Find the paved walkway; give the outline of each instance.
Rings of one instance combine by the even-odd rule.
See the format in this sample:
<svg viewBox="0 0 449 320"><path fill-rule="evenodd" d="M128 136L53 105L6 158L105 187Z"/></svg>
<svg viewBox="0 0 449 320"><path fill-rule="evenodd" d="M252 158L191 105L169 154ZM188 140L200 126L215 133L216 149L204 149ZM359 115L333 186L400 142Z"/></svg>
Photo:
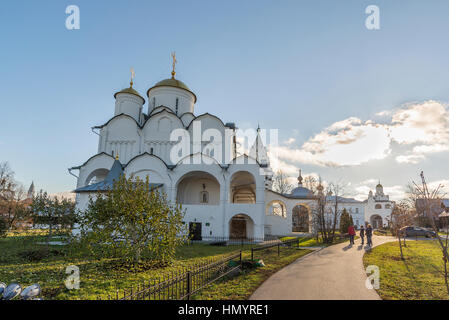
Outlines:
<svg viewBox="0 0 449 320"><path fill-rule="evenodd" d="M365 250L360 244L361 242L359 238L352 247L348 246L349 242L334 245L315 252L297 260L293 263L277 272L262 284L254 293L249 300L329 300L335 299L352 300L378 300L380 298L374 289L370 290L365 287L366 273L365 273L362 260ZM374 246L396 240L392 237L386 237L373 236L373 240Z"/></svg>

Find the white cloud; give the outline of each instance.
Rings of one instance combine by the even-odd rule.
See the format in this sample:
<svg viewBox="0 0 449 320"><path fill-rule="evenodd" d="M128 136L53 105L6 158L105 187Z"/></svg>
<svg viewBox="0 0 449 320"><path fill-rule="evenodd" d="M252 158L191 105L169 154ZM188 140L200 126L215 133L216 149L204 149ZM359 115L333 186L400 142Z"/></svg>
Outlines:
<svg viewBox="0 0 449 320"><path fill-rule="evenodd" d="M385 158L396 151L400 153L394 157L398 163L408 163L415 164L425 159L426 154L449 151L449 112L447 105L431 100L421 103L407 104L397 109L379 112L377 116L388 116L387 120L380 123L373 120L363 121L355 116L336 122L310 138L299 148L295 148L290 145L296 140L289 138L284 145L272 148L271 153L272 157L278 156L281 160L296 163L336 167L341 166L353 166L362 164L372 160L380 160ZM402 147L393 149L393 142L401 145Z"/></svg>
<svg viewBox="0 0 449 320"><path fill-rule="evenodd" d="M398 156L395 158L398 163L403 163L416 164L418 163L426 157L422 155L415 155L411 154L413 155L402 155Z"/></svg>
<svg viewBox="0 0 449 320"><path fill-rule="evenodd" d="M284 160L300 163L327 166L345 166L358 165L374 159L384 159L390 152L390 140L388 133L382 125L375 124L367 122L363 123L359 118L350 118L335 123L314 136L303 144L301 148L292 148L288 146L280 146L275 148L273 154Z"/></svg>
<svg viewBox="0 0 449 320"><path fill-rule="evenodd" d="M284 142L284 144L289 145L293 144L296 140L297 139L290 137L292 138L290 138Z"/></svg>

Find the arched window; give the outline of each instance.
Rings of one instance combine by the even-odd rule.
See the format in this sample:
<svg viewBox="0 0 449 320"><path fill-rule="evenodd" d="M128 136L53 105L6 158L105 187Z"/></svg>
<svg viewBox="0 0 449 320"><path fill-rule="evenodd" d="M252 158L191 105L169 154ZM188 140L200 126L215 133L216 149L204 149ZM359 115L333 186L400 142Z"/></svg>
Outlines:
<svg viewBox="0 0 449 320"><path fill-rule="evenodd" d="M268 204L266 214L269 215L273 215L285 218L287 217L286 206L281 202L276 200Z"/></svg>
<svg viewBox="0 0 449 320"><path fill-rule="evenodd" d="M201 191L200 194L200 203L209 203L209 193L206 191Z"/></svg>
<svg viewBox="0 0 449 320"><path fill-rule="evenodd" d="M375 209L382 209L382 208L381 204L376 204L375 207Z"/></svg>
<svg viewBox="0 0 449 320"><path fill-rule="evenodd" d="M176 98L176 114L178 114L179 99L180 98Z"/></svg>
<svg viewBox="0 0 449 320"><path fill-rule="evenodd" d="M387 209L391 209L391 205L390 204L386 204L385 207Z"/></svg>

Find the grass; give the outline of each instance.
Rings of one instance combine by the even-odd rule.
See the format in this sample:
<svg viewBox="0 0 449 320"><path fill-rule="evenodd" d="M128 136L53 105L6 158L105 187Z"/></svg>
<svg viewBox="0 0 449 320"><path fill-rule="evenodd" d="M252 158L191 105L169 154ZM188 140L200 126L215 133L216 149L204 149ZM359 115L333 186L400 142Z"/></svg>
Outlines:
<svg viewBox="0 0 449 320"><path fill-rule="evenodd" d="M374 235L381 236L387 236L392 234L389 231L385 230L374 230L373 233Z"/></svg>
<svg viewBox="0 0 449 320"><path fill-rule="evenodd" d="M295 261L299 258L313 251L312 250L293 248L281 248L281 254L278 256L276 247L258 253L254 260L262 259L265 265L265 267L258 268L254 270L247 271L243 271L241 275L231 279L227 279L215 283L198 293L194 298L204 300L247 300L255 290L267 279L276 272L286 266ZM243 258L249 258L246 253Z"/></svg>
<svg viewBox="0 0 449 320"><path fill-rule="evenodd" d="M36 283L41 285L43 292L42 296L46 299L87 299L107 298L108 294L113 295L117 289L127 289L139 283L160 279L184 268L189 268L203 262L221 258L233 252L243 250L243 259L249 259L251 245L217 246L197 243L177 248L175 259L172 265L166 267L134 269L119 264L113 259L96 259L87 251L72 252L70 246L49 246L50 255L43 257L36 253L41 252L47 246L36 244L40 242L45 242L47 238L45 232L27 232L25 233L11 233L5 238L0 238L0 281L7 283L17 282L23 287ZM299 250L295 248L281 248L281 257L277 257L277 246L271 249L257 252L254 258L262 258L268 266L243 274L227 282L222 281L217 284L221 289L214 293L212 288L203 298L213 297L220 299L229 297L240 298L249 295L271 274L309 252L309 250ZM63 283L68 276L65 272L66 268L72 264L80 268L80 290L68 290ZM222 291L223 297L219 296Z"/></svg>
<svg viewBox="0 0 449 320"><path fill-rule="evenodd" d="M155 280L184 268L188 268L201 262L221 258L242 248L238 246L212 246L205 244L194 244L178 248L175 259L172 265L166 267L154 269L131 270L126 267L117 267L112 259L96 259L90 256L88 252L77 252L75 256L68 246L50 246L50 256L37 261L30 261L34 256L26 253L44 247L46 245L37 245L36 242L45 242L45 235L16 234L0 240L0 281L7 283L17 282L24 287L36 283L41 285L44 299L97 299L98 297L107 298L107 294L113 294L117 288L128 288L144 281ZM68 275L64 272L69 265L76 265L80 270L80 290L69 290L65 287L64 282ZM248 250L250 246L244 246L242 250Z"/></svg>
<svg viewBox="0 0 449 320"><path fill-rule="evenodd" d="M436 240L431 240L427 241L407 241L407 247L403 247L404 260L400 260L400 251L398 241L392 242L375 247L372 251L365 254L363 259L365 268L369 265L377 265L380 270L380 288L377 290L382 299L389 300L438 300L442 299L447 300L449 297L445 286L443 272L443 263L441 250Z"/></svg>

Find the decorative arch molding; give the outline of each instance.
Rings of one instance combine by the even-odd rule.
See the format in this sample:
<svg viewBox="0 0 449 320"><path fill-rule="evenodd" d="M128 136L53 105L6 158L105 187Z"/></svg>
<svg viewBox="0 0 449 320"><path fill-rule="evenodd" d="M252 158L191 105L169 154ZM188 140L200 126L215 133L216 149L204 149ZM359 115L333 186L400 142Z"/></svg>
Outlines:
<svg viewBox="0 0 449 320"><path fill-rule="evenodd" d="M254 237L254 228L255 224L253 219L248 215L244 213L234 214L228 221L229 229L229 239L245 239L249 238L250 239Z"/></svg>
<svg viewBox="0 0 449 320"><path fill-rule="evenodd" d="M84 179L83 186L85 186L89 185L94 178L98 178L94 181L92 182L96 183L102 181L105 179L110 170L110 168L96 168L87 175L88 176Z"/></svg>
<svg viewBox="0 0 449 320"><path fill-rule="evenodd" d="M262 165L254 158L246 154L242 154L232 159L230 163L229 162L229 166L238 165L257 165L260 167L262 167ZM249 163L249 160L251 160L251 163ZM243 160L238 160L241 159Z"/></svg>
<svg viewBox="0 0 449 320"><path fill-rule="evenodd" d="M178 161L175 165L175 167L181 166L182 165L204 165L208 166L214 164L212 165L216 165L221 169L223 169L222 165L214 158L206 154L199 152L195 153L193 153L185 156ZM193 162L187 163L184 162L184 161L190 158L194 158L192 157L199 157L204 158L202 157L209 159L211 162L211 164L206 164L200 161L200 163L199 164L191 163Z"/></svg>
<svg viewBox="0 0 449 320"><path fill-rule="evenodd" d="M165 163L165 161L156 155L148 153L149 152L145 152L143 153L138 155L134 157L130 160L128 162L124 167L126 168L129 167L132 162L138 159L147 156L156 159L162 163L167 169L170 169L171 167Z"/></svg>
<svg viewBox="0 0 449 320"><path fill-rule="evenodd" d="M225 184L225 181L223 176L221 167L217 166L209 166L190 164L178 164L173 168L173 172L176 177L174 185L177 189L179 183L184 177L192 172L203 172L212 176L217 180L220 186L220 189L224 188Z"/></svg>
<svg viewBox="0 0 449 320"><path fill-rule="evenodd" d="M280 200L271 200L266 206L265 212L267 216L268 215L282 218L287 219L288 214L287 213L287 204ZM282 212L279 214L269 212L271 208L276 203L280 204Z"/></svg>
<svg viewBox="0 0 449 320"><path fill-rule="evenodd" d="M169 107L162 105L159 106L153 109L149 115L150 117L154 115L163 111L166 111L173 114L173 115L177 116Z"/></svg>
<svg viewBox="0 0 449 320"><path fill-rule="evenodd" d="M307 204L298 202L291 209L292 213L291 217L292 221L292 232L311 232L312 216L311 209L309 205ZM306 211L302 210L303 207Z"/></svg>
<svg viewBox="0 0 449 320"><path fill-rule="evenodd" d="M111 155L104 152L100 152L102 153L99 153L91 157L87 160L81 165L78 167L74 167L74 169L76 168L80 168L85 166L89 163L96 158L100 156L104 156L108 157L112 160L114 160L114 157Z"/></svg>
<svg viewBox="0 0 449 320"><path fill-rule="evenodd" d="M256 203L257 199L257 186L259 185L255 175L250 171L242 169L231 173L229 181L229 188L230 199L229 199L231 203Z"/></svg>
<svg viewBox="0 0 449 320"><path fill-rule="evenodd" d="M107 122L102 125L93 127L95 129L101 129L106 126L108 126L111 122L116 120L120 118L128 118L132 120L136 125L139 129L140 128L140 124L131 116L127 114L123 113L121 113L117 115L108 120Z"/></svg>
<svg viewBox="0 0 449 320"><path fill-rule="evenodd" d="M220 203L222 188L222 184L219 178L214 173L203 170L192 170L187 172L186 172L177 179L175 184L176 194L176 199L178 203L189 205L219 205Z"/></svg>
<svg viewBox="0 0 449 320"><path fill-rule="evenodd" d="M191 120L186 129L189 130L194 121L199 120L202 118L208 117L213 119L220 123L223 128L225 128L225 125L222 120L218 117L212 114L208 113L205 113L198 116Z"/></svg>
<svg viewBox="0 0 449 320"><path fill-rule="evenodd" d="M141 127L141 129L145 130L145 127L155 119L155 118L164 114L171 119L173 119L178 122L179 125L180 123L180 128L184 128L184 125L182 121L173 111L165 109L167 108L165 106L164 109L162 109L159 111L155 113L151 113L151 114L145 121Z"/></svg>

